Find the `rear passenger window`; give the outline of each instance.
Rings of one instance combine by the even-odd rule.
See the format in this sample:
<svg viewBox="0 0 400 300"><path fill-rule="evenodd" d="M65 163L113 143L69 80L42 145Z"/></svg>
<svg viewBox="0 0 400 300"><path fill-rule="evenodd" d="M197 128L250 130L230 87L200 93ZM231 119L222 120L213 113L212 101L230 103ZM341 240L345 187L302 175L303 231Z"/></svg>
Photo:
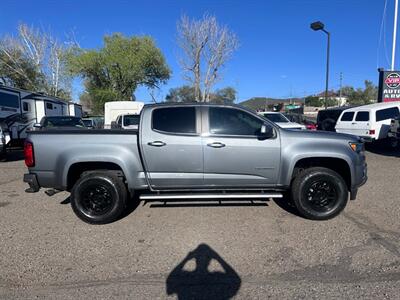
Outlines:
<svg viewBox="0 0 400 300"><path fill-rule="evenodd" d="M381 121L389 119L392 119L398 116L399 115L399 111L398 107L394 107L390 108L379 110L376 111L376 121Z"/></svg>
<svg viewBox="0 0 400 300"><path fill-rule="evenodd" d="M195 107L168 107L164 108L158 108L153 111L152 118L152 128L157 130L170 133L187 134L191 134L196 133L196 111Z"/></svg>
<svg viewBox="0 0 400 300"><path fill-rule="evenodd" d="M353 120L354 112L345 112L341 118L341 121L351 121Z"/></svg>
<svg viewBox="0 0 400 300"><path fill-rule="evenodd" d="M367 111L361 111L357 113L356 118L355 120L358 121L369 121L369 112Z"/></svg>

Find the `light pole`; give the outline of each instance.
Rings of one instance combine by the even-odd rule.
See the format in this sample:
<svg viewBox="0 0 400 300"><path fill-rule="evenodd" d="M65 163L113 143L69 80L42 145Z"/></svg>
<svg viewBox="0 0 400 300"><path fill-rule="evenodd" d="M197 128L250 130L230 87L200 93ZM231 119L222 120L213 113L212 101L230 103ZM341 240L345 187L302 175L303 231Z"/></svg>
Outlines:
<svg viewBox="0 0 400 300"><path fill-rule="evenodd" d="M315 31L319 31L320 30L327 34L327 52L326 71L326 78L325 97L325 109L327 108L328 92L329 71L329 70L330 42L330 32L329 32L324 29L324 25L322 22L318 21L315 22L311 23L310 27Z"/></svg>

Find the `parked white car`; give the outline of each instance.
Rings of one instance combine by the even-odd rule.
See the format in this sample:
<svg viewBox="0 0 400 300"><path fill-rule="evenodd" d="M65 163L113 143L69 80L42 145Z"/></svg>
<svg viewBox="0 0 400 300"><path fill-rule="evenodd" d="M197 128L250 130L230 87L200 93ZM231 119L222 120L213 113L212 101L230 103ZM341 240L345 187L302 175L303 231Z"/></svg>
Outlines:
<svg viewBox="0 0 400 300"><path fill-rule="evenodd" d="M367 141L372 141L387 138L390 127L391 121L399 115L400 109L400 101L398 102L382 103L378 103L351 108L343 111L339 118L335 127L336 132L350 134L362 137Z"/></svg>
<svg viewBox="0 0 400 300"><path fill-rule="evenodd" d="M273 122L282 128L289 129L305 130L307 127L303 125L298 123L292 122L281 113L279 112L259 112L258 114Z"/></svg>

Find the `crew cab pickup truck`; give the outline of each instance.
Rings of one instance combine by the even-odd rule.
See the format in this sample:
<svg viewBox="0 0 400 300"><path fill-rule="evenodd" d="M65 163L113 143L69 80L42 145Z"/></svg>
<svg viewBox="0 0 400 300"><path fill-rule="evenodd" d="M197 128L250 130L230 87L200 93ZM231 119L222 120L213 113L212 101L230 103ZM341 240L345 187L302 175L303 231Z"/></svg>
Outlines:
<svg viewBox="0 0 400 300"><path fill-rule="evenodd" d="M355 199L358 187L367 181L367 169L362 141L354 136L327 132L314 132L286 130L263 118L252 111L236 105L197 104L162 104L146 105L142 110L138 130L44 130L30 133L24 146L25 162L30 172L24 175L24 181L30 185L26 192L37 192L41 187L69 191L72 208L78 217L89 223L96 224L109 223L119 218L130 199L153 201L204 199L254 199L285 198L281 201L292 201L302 216L312 219L323 220L336 216L343 210L349 199Z"/></svg>

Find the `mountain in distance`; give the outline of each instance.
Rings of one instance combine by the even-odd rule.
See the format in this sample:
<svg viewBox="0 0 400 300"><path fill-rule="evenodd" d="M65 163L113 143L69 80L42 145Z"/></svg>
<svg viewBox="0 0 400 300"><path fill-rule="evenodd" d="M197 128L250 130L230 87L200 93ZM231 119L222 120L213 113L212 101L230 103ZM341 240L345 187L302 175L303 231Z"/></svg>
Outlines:
<svg viewBox="0 0 400 300"><path fill-rule="evenodd" d="M267 108L268 106L272 106L276 104L282 103L286 104L293 103L299 104L304 102L305 101L301 98L289 98L281 99L277 98L259 97L254 97L247 100L243 101L239 103L238 104L254 110L263 110Z"/></svg>

